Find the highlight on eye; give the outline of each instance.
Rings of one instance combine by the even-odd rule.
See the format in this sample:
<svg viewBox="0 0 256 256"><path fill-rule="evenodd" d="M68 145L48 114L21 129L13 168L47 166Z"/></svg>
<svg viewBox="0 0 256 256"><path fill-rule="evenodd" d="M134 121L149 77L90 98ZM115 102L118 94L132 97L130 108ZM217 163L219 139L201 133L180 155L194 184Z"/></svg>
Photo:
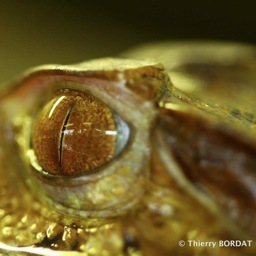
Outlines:
<svg viewBox="0 0 256 256"><path fill-rule="evenodd" d="M37 113L34 123L31 137L31 141L38 163L46 173L53 175L59 175L64 176L77 175L94 170L104 165L110 161L122 151L127 143L130 134L129 127L123 119L103 103L90 94L75 90L64 89L59 91L53 95Z"/></svg>

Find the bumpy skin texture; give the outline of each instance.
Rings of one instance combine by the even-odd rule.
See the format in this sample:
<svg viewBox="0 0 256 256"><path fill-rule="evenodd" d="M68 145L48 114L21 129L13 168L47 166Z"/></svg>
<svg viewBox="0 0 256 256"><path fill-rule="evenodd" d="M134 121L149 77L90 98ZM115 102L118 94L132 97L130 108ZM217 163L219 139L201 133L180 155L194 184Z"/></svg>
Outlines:
<svg viewBox="0 0 256 256"><path fill-rule="evenodd" d="M49 65L30 70L10 85L4 86L0 95L1 129L0 136L0 248L4 255L122 255L126 256L181 255L223 256L228 255L252 255L256 247L256 202L255 198L256 170L256 128L255 106L256 57L254 47L232 44L198 43L167 43L142 47L123 54L131 59L102 59L69 66ZM109 131L118 135L118 152L110 155L106 163L88 171L65 175L43 169L39 159L46 159L41 154L52 155L46 150L60 147L64 144L68 112L64 114L59 128L42 129L40 119L36 135L43 138L34 138L35 119L46 104L63 90L66 96L71 90L72 102L77 94L81 103L82 94L91 95L109 109L107 113L115 113L114 130ZM244 240L247 246L234 247L188 246L191 240L217 243L221 240ZM36 151L33 147L33 140L42 142L47 129L48 138L53 139L49 129L56 131L56 141L62 145L53 147L50 142ZM81 154L86 151L85 143L95 143L95 149L99 144L81 136L71 146L81 143L80 165ZM78 115L87 126L90 119L84 117L96 112L87 110ZM72 166L74 155L73 151L67 164ZM152 58L157 61L137 61L137 59ZM74 124L81 129L81 124L76 120ZM182 240L186 243L183 247L178 243ZM47 161L47 166L51 166L51 162Z"/></svg>

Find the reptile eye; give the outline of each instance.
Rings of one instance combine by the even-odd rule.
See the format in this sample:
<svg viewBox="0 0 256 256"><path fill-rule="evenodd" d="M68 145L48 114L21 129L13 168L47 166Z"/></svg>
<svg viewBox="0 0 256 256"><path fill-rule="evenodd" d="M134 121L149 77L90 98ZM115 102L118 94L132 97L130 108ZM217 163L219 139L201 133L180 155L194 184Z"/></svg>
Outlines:
<svg viewBox="0 0 256 256"><path fill-rule="evenodd" d="M128 141L129 135L129 127L116 113L112 111L98 99L88 94L73 90L63 90L59 92L46 103L39 112L36 117L32 134L32 144L38 163L46 173L54 175L78 175L82 173L87 173L100 167L107 163L122 151Z"/></svg>

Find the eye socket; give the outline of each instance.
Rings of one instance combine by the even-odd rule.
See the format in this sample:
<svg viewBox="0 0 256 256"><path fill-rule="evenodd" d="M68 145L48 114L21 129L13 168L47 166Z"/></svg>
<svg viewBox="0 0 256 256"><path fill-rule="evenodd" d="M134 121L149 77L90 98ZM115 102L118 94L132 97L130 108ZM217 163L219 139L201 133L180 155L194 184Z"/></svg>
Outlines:
<svg viewBox="0 0 256 256"><path fill-rule="evenodd" d="M123 150L129 138L130 131L128 126L124 120L99 100L89 94L74 90L65 89L57 92L54 96L49 99L37 114L35 120L31 140L32 144L38 163L47 174L64 176L77 175L95 170L109 162Z"/></svg>
<svg viewBox="0 0 256 256"><path fill-rule="evenodd" d="M15 128L17 145L19 150L19 157L24 168L22 172L26 184L38 201L59 213L64 214L60 219L57 213L58 222L61 218L64 224L78 222L84 226L88 218L113 217L123 215L132 209L142 198L145 192L150 166L150 128L156 114L155 103L167 90L166 86L168 78L163 72L162 67L156 63L107 58L70 66L50 65L36 68L27 73L10 93L9 98L6 102L6 110L10 101L13 107L7 116ZM53 218L45 212L47 218Z"/></svg>

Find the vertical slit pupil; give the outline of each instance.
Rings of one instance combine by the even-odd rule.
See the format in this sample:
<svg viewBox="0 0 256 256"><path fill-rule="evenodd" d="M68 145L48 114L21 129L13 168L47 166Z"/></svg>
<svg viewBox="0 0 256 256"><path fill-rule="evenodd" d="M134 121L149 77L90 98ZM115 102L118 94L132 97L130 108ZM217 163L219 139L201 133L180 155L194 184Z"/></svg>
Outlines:
<svg viewBox="0 0 256 256"><path fill-rule="evenodd" d="M65 134L66 127L71 113L73 106L72 104L69 108L68 113L67 111L67 115L64 122L61 133L59 145L59 166L61 169L62 165L62 151L63 141Z"/></svg>
<svg viewBox="0 0 256 256"><path fill-rule="evenodd" d="M38 112L35 119L32 135L32 145L38 162L44 171L50 174L57 175L75 175L94 170L102 166L111 160L116 156L116 149L121 147L116 145L122 143L118 137L120 132L117 126L115 115L105 104L91 95L78 91L66 89L56 92L55 95L48 99L42 108Z"/></svg>

